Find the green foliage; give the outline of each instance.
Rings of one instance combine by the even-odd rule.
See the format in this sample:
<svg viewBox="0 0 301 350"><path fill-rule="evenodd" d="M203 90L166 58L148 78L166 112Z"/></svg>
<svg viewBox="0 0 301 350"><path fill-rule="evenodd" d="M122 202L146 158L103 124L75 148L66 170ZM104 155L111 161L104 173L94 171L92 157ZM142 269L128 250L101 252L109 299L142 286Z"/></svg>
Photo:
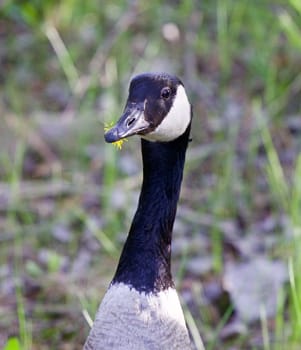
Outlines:
<svg viewBox="0 0 301 350"><path fill-rule="evenodd" d="M14 338L10 338L7 342L3 350L20 350L22 349L19 341L18 338L12 337Z"/></svg>
<svg viewBox="0 0 301 350"><path fill-rule="evenodd" d="M261 133L263 141L267 154L268 163L266 164L267 177L271 192L275 196L276 202L280 209L284 211L290 220L290 225L292 236L293 249L288 260L289 281L290 283L288 293L288 300L290 308L290 325L289 338L286 338L287 331L285 327L284 301L283 296L279 296L279 311L276 320L276 338L278 342L275 346L275 350L279 348L279 343L284 343L286 348L300 343L301 339L301 280L299 272L301 267L300 251L301 247L301 188L300 184L301 168L301 153L297 158L291 187L285 177L279 159L277 152L274 146L268 129L266 125L261 127ZM265 327L263 327L266 341L265 349L270 349L268 330L264 322Z"/></svg>
<svg viewBox="0 0 301 350"><path fill-rule="evenodd" d="M300 251L301 247L301 186L300 182L301 174L301 152L297 159L295 169L292 189L291 190L291 202L290 215L293 233L294 250L292 255L289 259L289 268L290 290L290 302L291 312L290 317L292 329L292 343L301 343L301 279L300 275L301 263Z"/></svg>
<svg viewBox="0 0 301 350"><path fill-rule="evenodd" d="M53 9L60 1L42 0L35 0L31 1L19 0L5 0L3 8L4 14L13 19L23 19L25 23L26 23L32 26L37 26L41 25L49 13L51 9Z"/></svg>
<svg viewBox="0 0 301 350"><path fill-rule="evenodd" d="M262 139L263 144L265 148L267 155L266 173L271 190L271 192L276 198L277 202L282 210L288 210L289 197L289 191L287 182L284 175L282 166L281 166L277 152L273 144L269 129L262 115L257 118L259 123L259 127Z"/></svg>

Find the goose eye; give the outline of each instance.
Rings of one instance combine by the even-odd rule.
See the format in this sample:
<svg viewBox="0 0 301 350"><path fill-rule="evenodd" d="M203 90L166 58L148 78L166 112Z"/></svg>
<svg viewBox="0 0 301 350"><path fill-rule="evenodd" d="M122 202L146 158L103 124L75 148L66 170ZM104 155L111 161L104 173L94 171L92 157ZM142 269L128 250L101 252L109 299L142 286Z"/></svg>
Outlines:
<svg viewBox="0 0 301 350"><path fill-rule="evenodd" d="M171 93L171 89L168 87L166 87L162 89L161 92L161 97L164 99L168 99L170 97Z"/></svg>

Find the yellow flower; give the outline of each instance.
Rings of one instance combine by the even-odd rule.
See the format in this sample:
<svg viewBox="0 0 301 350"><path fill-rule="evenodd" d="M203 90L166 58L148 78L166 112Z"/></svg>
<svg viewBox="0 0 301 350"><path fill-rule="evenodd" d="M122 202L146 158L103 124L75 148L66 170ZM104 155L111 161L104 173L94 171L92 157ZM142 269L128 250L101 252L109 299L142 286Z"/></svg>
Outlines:
<svg viewBox="0 0 301 350"><path fill-rule="evenodd" d="M126 141L129 141L125 138L120 140L119 140L112 143L117 149L121 150L122 148L123 143ZM104 127L104 131L106 132L115 124L112 122L108 123L105 123Z"/></svg>

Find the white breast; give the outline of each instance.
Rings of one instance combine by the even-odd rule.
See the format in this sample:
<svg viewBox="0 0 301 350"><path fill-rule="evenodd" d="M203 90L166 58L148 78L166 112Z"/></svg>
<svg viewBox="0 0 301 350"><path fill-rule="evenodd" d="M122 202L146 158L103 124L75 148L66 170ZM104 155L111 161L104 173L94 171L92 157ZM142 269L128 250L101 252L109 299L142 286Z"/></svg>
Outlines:
<svg viewBox="0 0 301 350"><path fill-rule="evenodd" d="M173 349L185 350L190 349L190 343L188 334L178 296L174 288L170 288L157 294L149 293L140 293L124 284L120 284L112 285L107 292L98 310L94 324L84 348L86 350L107 350L105 349L124 350L169 350Z"/></svg>

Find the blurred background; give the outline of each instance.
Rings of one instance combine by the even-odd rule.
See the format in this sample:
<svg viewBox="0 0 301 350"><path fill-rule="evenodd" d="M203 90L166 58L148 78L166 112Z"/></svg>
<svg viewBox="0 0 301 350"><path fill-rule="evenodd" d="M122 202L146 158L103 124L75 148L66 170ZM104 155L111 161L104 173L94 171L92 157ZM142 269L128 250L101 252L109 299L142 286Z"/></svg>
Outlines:
<svg viewBox="0 0 301 350"><path fill-rule="evenodd" d="M192 138L188 151L185 173L174 231L173 252L173 272L195 348L202 349L200 335L207 349L245 349L292 350L301 348L301 114L301 2L297 0L266 0L250 2L246 0L160 1L118 0L114 1L46 0L19 1L3 0L0 6L0 337L0 349L81 349L98 305L111 279L137 203L141 181L140 139L134 138L125 143L121 151L103 141L104 125L116 121L123 109L131 76L146 71L165 71L177 75L183 80L194 107Z"/></svg>

